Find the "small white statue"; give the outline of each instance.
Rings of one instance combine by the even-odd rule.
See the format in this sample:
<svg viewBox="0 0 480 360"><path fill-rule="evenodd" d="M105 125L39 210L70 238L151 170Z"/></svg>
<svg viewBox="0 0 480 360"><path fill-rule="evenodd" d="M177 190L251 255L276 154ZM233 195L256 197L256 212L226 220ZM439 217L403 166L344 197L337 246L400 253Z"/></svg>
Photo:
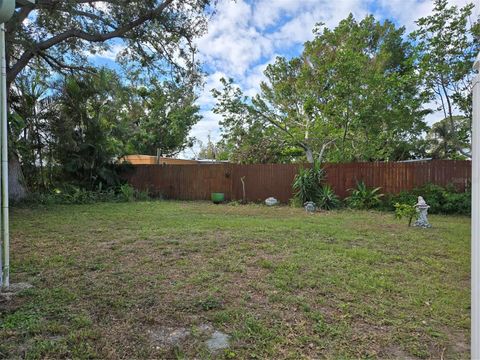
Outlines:
<svg viewBox="0 0 480 360"><path fill-rule="evenodd" d="M418 217L413 226L418 227L426 228L430 228L431 226L428 221L428 216L427 218L428 210L430 207L425 201L422 196L418 196L417 203L415 206L418 213Z"/></svg>
<svg viewBox="0 0 480 360"><path fill-rule="evenodd" d="M308 201L304 203L304 207L306 212L310 213L314 213L316 210L316 206L315 202L311 201Z"/></svg>

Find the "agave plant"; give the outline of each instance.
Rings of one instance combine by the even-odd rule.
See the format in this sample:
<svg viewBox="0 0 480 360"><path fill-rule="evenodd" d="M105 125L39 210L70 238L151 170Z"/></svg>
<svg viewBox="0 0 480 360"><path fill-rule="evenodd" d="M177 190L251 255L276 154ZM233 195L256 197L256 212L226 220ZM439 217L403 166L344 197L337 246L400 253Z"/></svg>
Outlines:
<svg viewBox="0 0 480 360"><path fill-rule="evenodd" d="M321 188L318 195L317 202L317 206L322 209L327 210L331 210L339 207L340 205L340 200L339 198L334 192L330 185L326 184L321 187Z"/></svg>
<svg viewBox="0 0 480 360"><path fill-rule="evenodd" d="M347 204L352 208L359 209L370 209L380 205L381 199L384 195L379 192L381 188L380 187L374 188L368 188L363 181L359 181L361 182L357 182L357 188L348 190L352 193L346 200Z"/></svg>
<svg viewBox="0 0 480 360"><path fill-rule="evenodd" d="M299 173L297 174L293 183L293 188L295 191L295 196L302 204L306 202L311 201L316 202L319 197L321 189L322 188L321 183L325 177L325 173L319 164L314 164L312 168L300 169Z"/></svg>

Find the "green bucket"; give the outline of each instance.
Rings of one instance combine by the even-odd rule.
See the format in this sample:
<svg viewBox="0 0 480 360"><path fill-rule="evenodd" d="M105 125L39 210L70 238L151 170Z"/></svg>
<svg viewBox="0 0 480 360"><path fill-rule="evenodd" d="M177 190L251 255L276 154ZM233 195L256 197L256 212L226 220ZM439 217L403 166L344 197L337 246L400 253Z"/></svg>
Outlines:
<svg viewBox="0 0 480 360"><path fill-rule="evenodd" d="M224 193L219 193L213 192L215 193L211 193L211 198L213 203L218 204L224 202L225 198Z"/></svg>

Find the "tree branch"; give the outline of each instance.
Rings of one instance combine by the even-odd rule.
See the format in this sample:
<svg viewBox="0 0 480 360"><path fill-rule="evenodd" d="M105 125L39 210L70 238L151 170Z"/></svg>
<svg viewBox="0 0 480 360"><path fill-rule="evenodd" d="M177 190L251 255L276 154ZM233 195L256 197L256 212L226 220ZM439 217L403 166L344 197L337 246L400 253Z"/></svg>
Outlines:
<svg viewBox="0 0 480 360"><path fill-rule="evenodd" d="M76 38L91 42L103 42L110 39L123 37L129 31L142 24L159 16L174 0L166 0L153 10L148 12L142 16L110 32L102 33L97 33L91 34L81 30L75 29L71 29L67 30L33 46L22 54L18 60L7 72L7 83L11 84L20 71L24 69L32 58L44 51L70 38ZM41 1L41 3L56 3L59 1ZM92 2L90 1L77 1L80 2Z"/></svg>

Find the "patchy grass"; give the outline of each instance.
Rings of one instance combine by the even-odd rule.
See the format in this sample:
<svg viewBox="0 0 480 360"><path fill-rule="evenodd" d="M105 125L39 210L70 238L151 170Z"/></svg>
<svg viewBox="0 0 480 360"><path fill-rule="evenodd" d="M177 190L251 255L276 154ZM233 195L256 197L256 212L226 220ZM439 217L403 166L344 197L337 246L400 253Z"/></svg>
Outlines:
<svg viewBox="0 0 480 360"><path fill-rule="evenodd" d="M341 211L310 215L299 209L280 207L211 205L207 203L156 202L62 206L31 209L14 209L12 216L12 278L14 282L26 281L35 285L10 302L0 303L0 358L97 358L108 359L131 358L251 358L266 359L331 358L431 358L464 359L469 356L469 217L431 216L432 229L415 229L395 220L392 213ZM179 346L168 348L154 346L148 332L160 327L191 329L193 337ZM231 349L210 355L196 328L206 323L231 336Z"/></svg>

